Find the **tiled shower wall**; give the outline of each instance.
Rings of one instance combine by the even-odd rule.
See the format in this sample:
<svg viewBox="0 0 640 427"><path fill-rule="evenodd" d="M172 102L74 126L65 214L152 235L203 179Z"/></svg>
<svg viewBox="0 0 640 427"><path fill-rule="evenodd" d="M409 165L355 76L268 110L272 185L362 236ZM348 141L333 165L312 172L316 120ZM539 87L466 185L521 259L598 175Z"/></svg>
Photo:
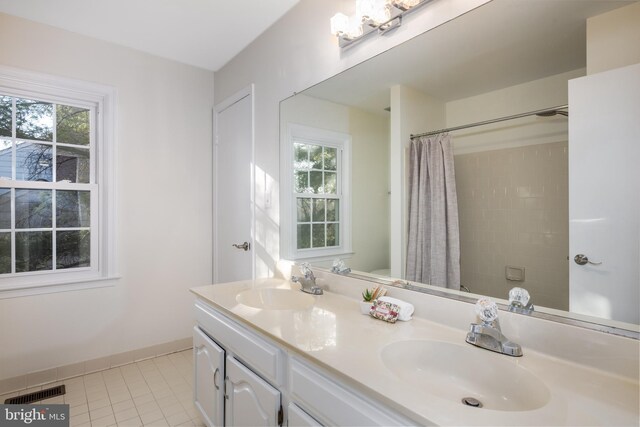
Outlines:
<svg viewBox="0 0 640 427"><path fill-rule="evenodd" d="M513 286L525 287L532 296L535 305L565 310L569 309L568 218L568 155L566 142L553 143L456 155L455 168L458 198L461 248L461 283L469 288L472 292L507 299L508 292ZM522 282L506 280L505 266L524 267L526 279Z"/></svg>

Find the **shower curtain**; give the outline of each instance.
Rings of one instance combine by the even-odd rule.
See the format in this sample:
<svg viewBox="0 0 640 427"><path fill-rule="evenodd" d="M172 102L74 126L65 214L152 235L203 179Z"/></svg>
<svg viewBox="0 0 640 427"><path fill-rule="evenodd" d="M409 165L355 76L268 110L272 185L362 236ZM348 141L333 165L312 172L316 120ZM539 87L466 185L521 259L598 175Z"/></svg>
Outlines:
<svg viewBox="0 0 640 427"><path fill-rule="evenodd" d="M457 200L452 146L449 134L438 135L412 139L410 147L409 166L408 240L406 262L406 279L413 281L459 290L460 286L460 251Z"/></svg>

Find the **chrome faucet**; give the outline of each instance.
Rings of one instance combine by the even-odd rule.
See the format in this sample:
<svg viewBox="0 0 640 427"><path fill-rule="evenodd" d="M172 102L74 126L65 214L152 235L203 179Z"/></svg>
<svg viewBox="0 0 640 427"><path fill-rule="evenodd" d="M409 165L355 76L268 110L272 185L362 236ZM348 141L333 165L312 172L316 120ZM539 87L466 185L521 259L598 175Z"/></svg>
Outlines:
<svg viewBox="0 0 640 427"><path fill-rule="evenodd" d="M481 348L511 356L518 357L523 355L522 349L520 345L511 341L502 334L498 319L498 309L496 304L490 298L480 298L476 304L476 313L482 322L479 324L472 323L466 337L466 342Z"/></svg>
<svg viewBox="0 0 640 427"><path fill-rule="evenodd" d="M300 271L303 275L303 277L293 276L291 278L292 282L301 284L301 291L311 294L316 295L323 295L323 290L318 286L317 286L315 281L316 279L308 263L302 263L299 267Z"/></svg>

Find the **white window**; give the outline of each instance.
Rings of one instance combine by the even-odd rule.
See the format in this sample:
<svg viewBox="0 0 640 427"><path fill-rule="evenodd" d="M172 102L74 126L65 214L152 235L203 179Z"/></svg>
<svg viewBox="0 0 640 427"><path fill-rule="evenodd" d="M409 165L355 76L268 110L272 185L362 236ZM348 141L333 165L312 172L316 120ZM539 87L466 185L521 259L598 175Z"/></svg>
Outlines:
<svg viewBox="0 0 640 427"><path fill-rule="evenodd" d="M0 298L84 287L95 287L96 284L81 283L112 278L114 274L113 159L112 123L114 94L110 88L50 77L2 67L0 71Z"/></svg>
<svg viewBox="0 0 640 427"><path fill-rule="evenodd" d="M285 239L286 251L291 259L327 259L338 256L348 256L351 252L350 225L350 155L351 137L346 134L303 126L290 124L288 128L288 134L285 158L287 166L285 183L287 203L290 207L285 224L290 224L289 229L283 234L288 235Z"/></svg>

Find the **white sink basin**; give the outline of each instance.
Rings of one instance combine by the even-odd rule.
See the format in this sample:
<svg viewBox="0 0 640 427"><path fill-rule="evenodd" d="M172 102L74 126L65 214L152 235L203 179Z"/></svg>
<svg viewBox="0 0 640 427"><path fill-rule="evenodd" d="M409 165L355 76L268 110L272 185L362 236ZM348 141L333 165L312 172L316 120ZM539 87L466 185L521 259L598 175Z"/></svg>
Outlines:
<svg viewBox="0 0 640 427"><path fill-rule="evenodd" d="M313 305L315 301L313 297L300 291L296 290L272 288L264 288L262 289L252 289L244 291L238 294L236 298L237 302L254 308L273 310L303 310Z"/></svg>
<svg viewBox="0 0 640 427"><path fill-rule="evenodd" d="M472 408L477 410L520 411L536 410L549 402L550 394L545 384L529 371L518 364L518 359L463 344L459 345L445 342L435 341L417 340L397 342L386 346L381 353L382 360L386 367L396 375L416 388L416 393L425 393L425 400L430 395L462 403L462 398L472 398L482 402L482 408Z"/></svg>

